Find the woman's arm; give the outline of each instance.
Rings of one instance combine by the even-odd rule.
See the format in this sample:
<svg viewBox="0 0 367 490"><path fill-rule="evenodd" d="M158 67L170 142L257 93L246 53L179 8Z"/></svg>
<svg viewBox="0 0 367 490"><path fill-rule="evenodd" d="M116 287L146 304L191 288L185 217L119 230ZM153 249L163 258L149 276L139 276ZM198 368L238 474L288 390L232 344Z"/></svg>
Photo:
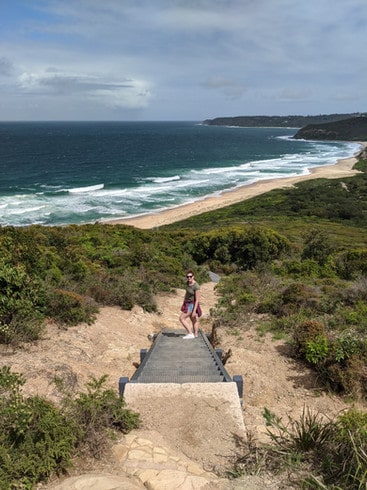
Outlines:
<svg viewBox="0 0 367 490"><path fill-rule="evenodd" d="M197 310L197 307L199 303L200 295L200 290L198 289L196 290L195 291L195 299L194 306L192 314L195 315Z"/></svg>

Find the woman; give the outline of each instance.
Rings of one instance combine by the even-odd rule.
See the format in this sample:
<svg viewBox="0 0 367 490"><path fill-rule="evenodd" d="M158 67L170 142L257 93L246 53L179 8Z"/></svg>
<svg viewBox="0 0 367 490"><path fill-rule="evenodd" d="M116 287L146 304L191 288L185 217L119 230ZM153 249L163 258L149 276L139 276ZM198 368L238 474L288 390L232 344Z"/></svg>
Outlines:
<svg viewBox="0 0 367 490"><path fill-rule="evenodd" d="M198 336L199 325L198 318L202 315L201 309L199 304L200 292L200 286L195 280L193 271L189 270L186 274L187 281L185 297L181 309L181 314L179 319L181 323L187 331L187 335L184 336L183 339L192 339ZM191 326L188 320L189 318L191 322Z"/></svg>

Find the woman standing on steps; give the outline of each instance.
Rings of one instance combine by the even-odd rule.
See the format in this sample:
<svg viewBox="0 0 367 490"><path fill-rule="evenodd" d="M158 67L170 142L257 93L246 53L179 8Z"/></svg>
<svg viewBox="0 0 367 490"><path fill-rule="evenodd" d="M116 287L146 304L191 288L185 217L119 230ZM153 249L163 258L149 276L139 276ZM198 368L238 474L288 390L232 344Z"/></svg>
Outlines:
<svg viewBox="0 0 367 490"><path fill-rule="evenodd" d="M187 335L184 336L183 339L192 339L198 336L199 325L198 318L202 315L201 309L199 304L200 292L200 286L195 280L193 271L189 270L186 274L187 282L186 287L186 291L183 303L181 309L181 314L179 318L181 323L187 331ZM189 318L191 322L191 326L188 322Z"/></svg>

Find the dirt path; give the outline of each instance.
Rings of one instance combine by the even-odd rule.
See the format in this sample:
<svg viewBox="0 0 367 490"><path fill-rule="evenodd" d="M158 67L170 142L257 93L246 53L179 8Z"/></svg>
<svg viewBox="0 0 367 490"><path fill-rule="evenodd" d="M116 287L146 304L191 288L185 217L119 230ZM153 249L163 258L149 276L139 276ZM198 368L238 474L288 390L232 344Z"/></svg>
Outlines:
<svg viewBox="0 0 367 490"><path fill-rule="evenodd" d="M55 325L50 325L44 338L33 345L14 352L10 349L1 348L0 365L8 365L14 371L23 373L27 381L23 392L30 395L38 394L57 401L58 394L53 383L54 375L63 376L70 388L81 389L91 376L98 378L107 373L109 377L108 385L117 390L119 377L124 376L131 377L136 368L133 363L139 363L140 349L150 347L149 334L158 332L163 328L180 328L178 317L183 291L158 297L159 314L149 314L136 307L130 312L110 307L102 309L94 325L83 325L60 331ZM246 427L257 440L266 440L265 427L262 413L265 406L286 420L288 414L297 418L305 407L332 416L348 406L341 400L329 395L318 387L314 374L289 357L287 345L282 341L273 341L270 335L259 336L254 327L254 318L249 318L244 330L230 332L219 329L220 345L224 352L231 348L232 354L225 367L231 376L241 374L244 380L244 391L243 414ZM163 435L167 445L183 452L196 461L200 460L205 468L216 467L213 458L214 450L208 452L212 460L206 461L201 448L200 459L193 448L187 450L187 441L180 442L176 435L166 431ZM202 284L201 302L204 313L200 328L209 333L212 327L207 312L216 304L215 283ZM149 425L150 421L164 418L166 406L161 408L162 413L152 415L149 407L141 415L143 421L142 434L156 428ZM196 433L198 439L207 435ZM211 442L208 438L206 444L210 446ZM155 405L155 411L161 410Z"/></svg>

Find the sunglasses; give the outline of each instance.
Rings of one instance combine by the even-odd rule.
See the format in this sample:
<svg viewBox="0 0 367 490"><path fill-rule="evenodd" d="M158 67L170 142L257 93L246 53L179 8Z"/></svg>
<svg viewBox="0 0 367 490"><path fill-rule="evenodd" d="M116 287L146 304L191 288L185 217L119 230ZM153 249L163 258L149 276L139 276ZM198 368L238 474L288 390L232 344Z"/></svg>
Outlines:
<svg viewBox="0 0 367 490"><path fill-rule="evenodd" d="M190 278L194 277L192 276L194 275L188 275L185 277Z"/></svg>

